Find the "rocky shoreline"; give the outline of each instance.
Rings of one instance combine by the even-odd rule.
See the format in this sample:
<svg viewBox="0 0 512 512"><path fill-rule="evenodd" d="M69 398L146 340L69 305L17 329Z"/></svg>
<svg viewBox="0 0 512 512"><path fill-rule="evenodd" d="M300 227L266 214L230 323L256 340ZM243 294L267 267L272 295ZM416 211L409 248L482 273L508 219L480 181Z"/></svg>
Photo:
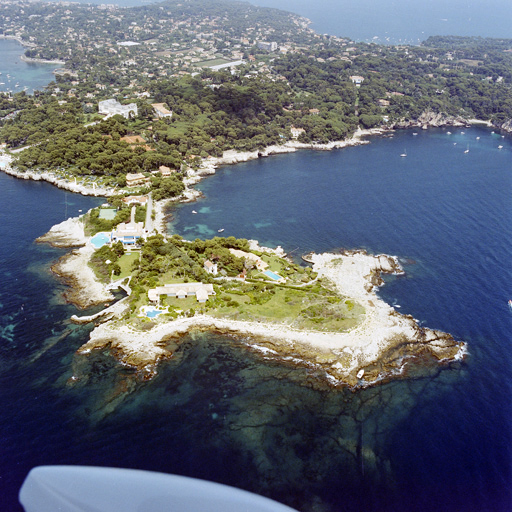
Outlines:
<svg viewBox="0 0 512 512"><path fill-rule="evenodd" d="M123 364L133 367L148 379L157 373L157 364L163 359L171 358L180 338L189 331L198 330L245 337L245 344L264 358L314 369L320 379L332 386L368 387L383 381L404 376L404 369L426 359L438 362L454 361L463 358L466 348L465 344L454 340L450 334L422 327L410 316L400 314L376 295L376 289L381 283L380 273L403 273L395 258L384 255L371 256L362 251L348 251L341 254L311 255L315 271L330 280L341 295L355 300L365 307L365 317L358 326L346 332L299 331L282 324L239 321L202 315L170 321L156 319L149 330L140 331L121 320L112 320L97 327L92 331L89 341L77 351L82 355L94 350L109 348Z"/></svg>
<svg viewBox="0 0 512 512"><path fill-rule="evenodd" d="M25 57L27 56L23 55L20 57L20 61L21 60L28 63L43 64L47 64L64 65L65 63L64 61L60 60L50 60L35 58Z"/></svg>
<svg viewBox="0 0 512 512"><path fill-rule="evenodd" d="M101 313L94 316L94 321L103 322L92 331L89 340L77 352L85 355L92 350L110 349L120 363L133 367L145 378L150 378L157 373L158 363L163 359L171 358L183 335L196 330L232 335L242 339L246 346L264 358L295 366L302 366L311 369L325 385L336 386L366 387L394 378L403 378L408 367L417 368L426 360L437 363L454 361L462 358L466 350L465 344L454 340L450 334L422 327L410 316L401 314L377 296L377 288L383 284L382 273L402 275L403 271L396 258L385 255L370 255L363 251L346 251L340 254L311 254L306 257L320 277L328 279L341 297L352 299L364 308L364 319L354 328L345 332L328 332L296 330L285 324L231 320L204 315L167 321L162 317L157 317L142 330L136 328L124 319L128 304L107 307L104 317ZM94 251L84 233L82 221L78 218L62 222L36 240L61 247L76 247L72 252L59 259L52 269L71 289L65 293L65 299L82 309L112 301L111 287L98 281L88 262ZM260 247L256 241L250 241L252 250L274 252L283 258L284 250ZM81 323L82 317L75 317L73 321Z"/></svg>
<svg viewBox="0 0 512 512"><path fill-rule="evenodd" d="M183 202L189 202L197 200L202 194L193 187L205 177L214 174L219 166L232 165L274 155L294 152L305 149L321 151L326 151L371 143L363 137L382 135L400 129L409 129L413 128L426 129L430 127L462 127L479 124L512 133L512 119L499 126L495 126L489 121L474 119L466 119L459 116L451 116L430 112L425 112L416 120L400 121L388 126L364 130L358 129L352 137L339 141L333 141L325 144L307 143L301 143L297 141L289 141L282 145L269 146L261 150L242 152L234 150L228 150L224 152L222 157L209 157L204 159L197 170L189 169L184 181L186 188L179 200ZM42 180L52 184L64 190L85 195L101 197L109 197L117 193L114 187L91 187L82 185L61 179L53 173L48 171L32 171L20 172L11 166L12 156L4 153L2 157L4 164L2 170L7 174L20 179Z"/></svg>

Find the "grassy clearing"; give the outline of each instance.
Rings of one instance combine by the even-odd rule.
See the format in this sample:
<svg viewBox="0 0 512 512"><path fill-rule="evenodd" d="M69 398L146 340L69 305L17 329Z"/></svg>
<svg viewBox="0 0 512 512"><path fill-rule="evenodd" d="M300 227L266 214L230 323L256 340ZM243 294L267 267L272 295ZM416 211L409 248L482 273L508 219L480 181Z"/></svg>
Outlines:
<svg viewBox="0 0 512 512"><path fill-rule="evenodd" d="M340 299L327 290L317 287L305 290L276 286L268 290L255 291L245 284L238 292L245 289L245 293L241 295L237 293L222 293L209 305L210 309L209 314L216 317L242 320L283 323L299 329L333 332L345 331L354 327L360 322L364 313L364 308L352 301Z"/></svg>
<svg viewBox="0 0 512 512"><path fill-rule="evenodd" d="M232 61L220 58L216 59L208 60L196 63L195 64L196 67L208 67L215 66L228 63Z"/></svg>
<svg viewBox="0 0 512 512"><path fill-rule="evenodd" d="M124 278L129 276L133 273L132 268L133 262L139 260L140 254L138 251L133 251L135 252L127 253L120 257L117 261L121 269L121 273L117 278Z"/></svg>

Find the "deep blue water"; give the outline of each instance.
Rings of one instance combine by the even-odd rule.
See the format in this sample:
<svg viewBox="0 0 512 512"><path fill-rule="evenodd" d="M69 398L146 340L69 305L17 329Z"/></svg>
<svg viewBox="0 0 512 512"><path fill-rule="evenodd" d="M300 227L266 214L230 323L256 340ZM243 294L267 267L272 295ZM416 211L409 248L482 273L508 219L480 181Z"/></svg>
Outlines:
<svg viewBox="0 0 512 512"><path fill-rule="evenodd" d="M432 35L450 35L512 38L512 3L508 0L488 0L484 2L477 0L433 0L425 1L403 0L322 0L314 2L307 0L250 0L252 4L262 6L277 8L299 14L312 20L311 28L317 32L349 38L356 41L372 41L382 44L417 44ZM130 7L155 3L150 0L118 0L111 2L123 7ZM83 3L102 4L104 0L78 0Z"/></svg>
<svg viewBox="0 0 512 512"><path fill-rule="evenodd" d="M24 62L19 58L24 54L25 49L21 44L14 40L0 39L0 92L5 92L9 91L15 93L24 90L30 95L35 90L41 90L50 82L55 80L55 76L51 72L62 66L55 64L38 64Z"/></svg>
<svg viewBox="0 0 512 512"><path fill-rule="evenodd" d="M73 326L67 319L76 310L61 298L65 287L48 273L49 265L64 252L32 241L65 217L102 201L68 194L43 183L25 182L0 174L2 197L0 205L0 399L4 420L0 425L0 510L17 510L17 491L30 468L42 464L85 464L146 469L193 476L230 484L277 499L303 511L505 512L512 508L512 373L511 314L506 301L511 297L512 141L486 129L471 128L448 135L446 130L395 133L394 138L373 138L370 145L329 152L299 152L226 167L199 185L206 197L197 203L177 206L171 229L189 238L218 234L258 238L263 244L280 245L297 256L306 251L364 247L370 251L391 253L401 258L408 276L389 279L380 295L430 327L446 330L468 343L470 355L464 363L430 368L428 372L359 392L329 389L306 368L291 368L253 353L242 339L197 333L174 345L175 357L161 365L153 381L141 381L128 369L118 365L107 351L79 357L74 351L88 338L88 328Z"/></svg>
<svg viewBox="0 0 512 512"><path fill-rule="evenodd" d="M512 4L507 0L490 0L483 2L476 0L432 0L419 2L412 0L321 0L317 3L306 0L255 0L251 3L263 6L274 7L298 13L312 20L311 28L317 32L350 38L357 41L372 41L382 44L396 44L401 43L416 44L434 35L451 35L512 38L512 30L510 22L512 18Z"/></svg>

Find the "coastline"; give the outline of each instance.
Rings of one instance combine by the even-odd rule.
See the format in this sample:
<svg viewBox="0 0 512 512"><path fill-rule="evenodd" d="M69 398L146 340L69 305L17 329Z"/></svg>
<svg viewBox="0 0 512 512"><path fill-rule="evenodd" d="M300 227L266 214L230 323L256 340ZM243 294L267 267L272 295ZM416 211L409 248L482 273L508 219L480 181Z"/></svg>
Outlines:
<svg viewBox="0 0 512 512"><path fill-rule="evenodd" d="M419 361L449 362L463 358L467 347L464 343L455 341L450 334L422 327L412 317L400 314L376 295L376 288L382 284L380 273L398 274L403 272L395 258L384 255L371 256L362 251L354 251L336 255L327 253L310 257L315 272L331 281L340 295L355 300L364 307L365 316L362 322L348 332L299 331L282 324L231 320L202 315L165 322L157 318L149 330L140 331L132 327L119 315L98 326L91 332L89 340L77 352L85 354L92 350L110 347L119 361L135 368L149 378L156 374L158 361L174 356L167 341L173 340L172 344L183 335L194 330L210 331L242 337L247 346L264 357L294 365L309 367L324 375L323 381L335 386L365 387L390 379L404 376L409 365ZM87 263L94 249L89 246L79 219L68 219L37 240L60 246L84 246L61 258L51 269L73 288L65 297L81 309L112 300L108 285L100 284ZM186 178L187 188L181 200L188 201L195 200L200 193L190 187L209 174L214 174L217 165L228 165L275 154L306 149L326 150L369 143L360 139L364 136L383 134L389 130L362 130L352 139L319 146L296 143L266 148L263 152L225 152L222 158L208 159L205 166ZM165 233L164 208L169 199L155 203L155 230ZM96 189L94 195L101 195Z"/></svg>
<svg viewBox="0 0 512 512"><path fill-rule="evenodd" d="M301 149L305 149L325 151L347 147L368 144L369 142L361 138L373 135L381 135L391 130L384 128L374 128L376 129L364 130L358 129L352 137L343 140L330 142L325 144L308 144L290 141L282 145L271 145L260 151L242 152L234 150L228 150L224 152L222 157L209 157L204 159L197 171L189 170L188 174L184 181L186 188L181 197L176 201L187 202L196 200L201 194L192 187L206 176L214 174L217 167L224 165L231 165L273 155L294 152ZM21 179L38 181L42 180L68 191L85 195L104 197L109 197L115 194L115 188L91 187L77 184L60 178L50 171L30 171L20 172L11 166L12 158L9 153L0 153L0 158L5 164L0 169L8 175ZM12 152L18 152L24 149L17 149Z"/></svg>
<svg viewBox="0 0 512 512"><path fill-rule="evenodd" d="M64 65L66 61L58 60L50 60L35 58L26 57L25 55L21 55L19 60L21 60L28 63L43 64L47 64Z"/></svg>
<svg viewBox="0 0 512 512"><path fill-rule="evenodd" d="M64 294L66 301L72 303L80 309L84 309L113 300L114 298L107 286L98 281L93 271L88 264L91 257L94 252L94 248L88 244L89 237L85 236L82 220L78 218L70 218L52 227L49 232L36 239L36 243L48 243L56 247L74 248L73 250L60 258L51 267L51 271L63 280L69 288Z"/></svg>
<svg viewBox="0 0 512 512"><path fill-rule="evenodd" d="M306 143L301 143L297 141L289 141L281 145L272 145L260 150L242 152L234 150L226 150L221 157L205 157L197 170L189 169L187 175L184 179L185 189L180 197L168 201L189 202L196 201L202 194L193 187L205 177L214 174L219 166L232 165L274 155L295 152L299 150L329 151L335 149L368 144L371 143L363 137L383 135L401 129L437 127L449 126L460 127L479 124L492 128L500 129L512 133L512 122L500 128L496 127L489 121L474 119L466 119L425 112L417 121L398 122L390 126L384 126L364 130L360 128L349 138L324 144ZM60 178L50 171L30 171L20 172L11 166L12 157L9 153L0 153L0 165L4 160L4 166L0 170L11 176L21 179L38 181L42 180L54 185L61 189L87 196L108 197L115 195L115 187L90 187L74 183ZM18 152L23 149L16 149L11 152Z"/></svg>
<svg viewBox="0 0 512 512"><path fill-rule="evenodd" d="M365 307L365 318L354 328L346 332L328 332L295 330L284 324L231 320L205 315L198 315L191 318L180 318L167 322L157 319L151 329L141 331L118 319L99 325L91 332L89 341L78 350L78 354L86 354L93 350L111 348L122 363L135 368L149 378L156 374L158 362L173 357L173 348L180 337L195 329L243 337L246 345L264 358L280 361L284 364L314 368L325 376L319 378L332 386L367 387L391 378L400 378L408 365L427 359L440 363L461 359L466 349L465 343L455 341L448 333L421 327L412 317L400 314L377 296L376 289L382 283L380 273L403 273L395 258L384 255L371 256L362 251L347 251L340 255L327 253L311 256L314 271L330 280L342 297L349 297Z"/></svg>
<svg viewBox="0 0 512 512"><path fill-rule="evenodd" d="M354 300L364 308L364 319L353 328L345 332L330 332L297 330L281 323L241 321L205 315L183 317L170 321L157 317L143 330L135 328L124 318L126 307L108 308L109 314L104 317L105 322L95 327L86 343L78 351L79 355L109 347L121 363L134 368L147 379L153 377L161 360L173 357L173 349L183 335L195 330L214 332L241 338L246 346L263 358L294 366L313 368L323 383L332 386L366 387L393 378L404 378L410 365L417 369L423 361L448 362L463 358L466 348L464 343L455 341L451 335L437 330L420 327L414 318L399 313L391 306L378 297L377 290L384 282L381 277L383 273L399 275L404 272L395 257L384 255L370 255L363 251L346 251L340 254L312 254L307 258L313 265L313 270L330 281L341 298ZM81 247L62 257L52 267L52 271L64 280L71 289L64 294L66 300L83 309L113 300L110 286L99 282L88 263L94 249L88 243L80 218L73 218L58 224L36 241L58 246ZM251 249L284 255L281 248L271 249L260 247L256 241L251 241ZM163 220L161 204L156 218ZM90 321L74 316L73 322ZM155 222L158 230L163 224Z"/></svg>

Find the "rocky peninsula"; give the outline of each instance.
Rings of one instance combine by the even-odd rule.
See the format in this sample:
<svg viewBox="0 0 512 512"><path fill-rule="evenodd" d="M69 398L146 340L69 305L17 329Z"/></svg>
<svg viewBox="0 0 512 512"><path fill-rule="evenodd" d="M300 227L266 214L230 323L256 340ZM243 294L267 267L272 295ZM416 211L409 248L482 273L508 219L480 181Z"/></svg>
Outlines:
<svg viewBox="0 0 512 512"><path fill-rule="evenodd" d="M110 308L104 322L96 326L90 335L90 339L77 351L82 354L107 348L124 364L135 368L144 378L151 378L157 371L158 361L172 357L183 335L194 330L204 330L241 337L248 348L264 358L314 369L316 374L324 376L323 380L333 386L363 387L406 375L408 368L420 364L426 360L445 363L463 358L466 348L465 344L454 340L450 334L422 327L410 316L401 314L378 297L377 290L383 283L381 274L399 274L404 273L396 258L385 255L370 255L363 251L346 251L340 254L312 254L307 257L319 279L327 280L341 299L356 303L363 312L355 326L339 332L297 328L287 322L269 321L248 321L208 314L186 315L173 319L158 317L140 327L127 320L127 307ZM66 299L82 308L112 300L111 286L100 283L86 263L94 251L83 234L83 225L78 219L69 219L38 240L62 245L67 242L75 246L80 243L86 244L60 260L53 268L55 273L65 278L72 291L66 294ZM259 250L270 251L254 244Z"/></svg>

